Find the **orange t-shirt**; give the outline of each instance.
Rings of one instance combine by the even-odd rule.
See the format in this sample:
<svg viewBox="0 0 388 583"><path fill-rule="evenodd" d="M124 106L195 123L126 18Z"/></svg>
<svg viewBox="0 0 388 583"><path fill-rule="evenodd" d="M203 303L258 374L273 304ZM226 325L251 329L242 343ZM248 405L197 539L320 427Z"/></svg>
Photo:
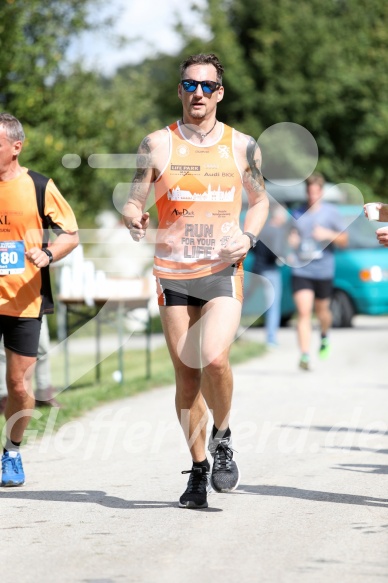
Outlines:
<svg viewBox="0 0 388 583"><path fill-rule="evenodd" d="M158 213L159 224L156 239L154 263L154 274L158 277L173 279L187 279L203 277L220 271L230 266L219 258L218 251L240 230L239 223L241 209L242 177L234 157L234 129L224 124L221 138L212 144L204 146L192 143L183 136L179 121L166 128L169 132L170 152L168 162L155 182L155 197Z"/></svg>
<svg viewBox="0 0 388 583"><path fill-rule="evenodd" d="M38 317L44 312L52 312L52 306L48 306L50 293L49 279L42 276L47 268L39 269L23 257L23 252L33 247L42 247L43 233L42 222L37 205L35 186L33 180L27 173L27 168L23 168L23 172L16 178L8 181L0 181L0 253L9 253L15 242L19 242L18 260L17 264L19 268L10 273L5 275L0 275L0 315L19 317ZM73 211L56 187L51 179L46 186L44 212L54 230L59 229L69 233L79 230ZM16 265L16 254L14 250L15 260Z"/></svg>

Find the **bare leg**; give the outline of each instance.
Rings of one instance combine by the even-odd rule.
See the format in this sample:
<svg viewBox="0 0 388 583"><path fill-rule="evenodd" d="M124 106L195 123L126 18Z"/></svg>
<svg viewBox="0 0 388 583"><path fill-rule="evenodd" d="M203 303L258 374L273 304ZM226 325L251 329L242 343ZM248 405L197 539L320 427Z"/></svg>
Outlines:
<svg viewBox="0 0 388 583"><path fill-rule="evenodd" d="M299 346L301 353L308 354L310 349L312 316L314 301L314 291L307 289L303 289L294 293L294 300L297 311L297 333Z"/></svg>
<svg viewBox="0 0 388 583"><path fill-rule="evenodd" d="M241 304L234 298L220 297L208 302L203 308L179 306L159 307L165 336L175 370L176 380L176 408L178 417L183 429L194 461L203 461L206 456L206 427L208 416L206 403L212 410L215 424L218 429L228 428L233 388L233 382L231 368L229 362L229 352L239 324L241 313ZM206 402L203 396L205 392Z"/></svg>
<svg viewBox="0 0 388 583"><path fill-rule="evenodd" d="M176 409L179 421L183 429L194 462L202 462L206 457L205 443L206 439L206 426L208 418L207 407L200 390L201 382L200 332L200 324L201 308L190 306L160 306L161 319L167 344L175 371L176 383Z"/></svg>
<svg viewBox="0 0 388 583"><path fill-rule="evenodd" d="M234 340L241 316L241 305L239 301L233 298L221 297L208 302L203 308L202 327L202 358L203 370L201 390L209 407L213 413L214 423L217 428L222 430L228 428L232 400L233 386L233 378L229 360L230 348Z"/></svg>
<svg viewBox="0 0 388 583"><path fill-rule="evenodd" d="M212 434L209 443L209 450L213 458L213 463L211 475L211 485L216 492L231 492L237 488L240 477L239 469L233 457L232 440L230 434L224 431L228 429L232 405L233 379L229 358L230 348L234 340L241 316L241 304L234 298L220 297L206 304L203 311L202 325L202 358L203 364L202 391L213 412L214 424L218 431Z"/></svg>
<svg viewBox="0 0 388 583"><path fill-rule="evenodd" d="M330 308L330 299L329 298L325 299L315 299L315 309L316 315L319 321L322 334L326 335L331 326L332 322L332 314Z"/></svg>
<svg viewBox="0 0 388 583"><path fill-rule="evenodd" d="M7 401L4 415L7 421L7 437L17 443L22 441L24 432L30 420L31 416L30 412L34 407L35 402L32 387L32 380L36 358L23 356L5 348L6 353L7 369L7 376L6 374L8 394Z"/></svg>

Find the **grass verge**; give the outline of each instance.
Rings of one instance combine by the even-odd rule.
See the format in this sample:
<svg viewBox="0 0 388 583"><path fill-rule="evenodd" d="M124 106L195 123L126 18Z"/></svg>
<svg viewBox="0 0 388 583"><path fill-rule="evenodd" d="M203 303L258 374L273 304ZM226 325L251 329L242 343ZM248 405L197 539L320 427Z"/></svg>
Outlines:
<svg viewBox="0 0 388 583"><path fill-rule="evenodd" d="M58 395L57 400L62 404L55 421L54 430L102 404L111 401L129 397L133 395L152 388L173 385L175 381L174 372L166 345L152 351L151 362L152 375L150 379L145 378L145 357L144 350L129 350L124 353L124 383L118 383L113 380L112 376L117 367L117 355L111 355L101 363L101 379L100 383L95 383L95 372L93 367L88 373L81 377L68 389ZM232 346L230 356L231 365L237 364L258 356L265 351L265 347L259 343L238 339ZM38 436L42 436L46 428L51 408L46 406L36 410L34 416L31 420L28 429ZM71 357L71 368L82 370L82 366L88 357L81 355ZM59 362L52 362L54 380L58 372ZM4 417L0 417L0 432L4 429Z"/></svg>

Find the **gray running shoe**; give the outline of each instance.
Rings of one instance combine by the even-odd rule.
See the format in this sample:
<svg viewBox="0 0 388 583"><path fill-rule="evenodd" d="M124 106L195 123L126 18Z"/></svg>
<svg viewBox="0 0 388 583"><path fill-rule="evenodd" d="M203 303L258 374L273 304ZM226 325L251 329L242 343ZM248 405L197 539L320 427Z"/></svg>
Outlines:
<svg viewBox="0 0 388 583"><path fill-rule="evenodd" d="M180 498L178 507L195 509L200 508L208 508L207 495L211 491L210 480L210 472L204 467L195 467L193 466L191 470L181 472L184 474L189 473L190 475L187 488Z"/></svg>
<svg viewBox="0 0 388 583"><path fill-rule="evenodd" d="M211 476L211 485L216 492L230 492L236 489L239 483L240 477L239 469L236 463L233 459L233 453L231 437L223 438L214 438L210 437L208 448L214 459Z"/></svg>
<svg viewBox="0 0 388 583"><path fill-rule="evenodd" d="M302 356L299 362L299 367L301 370L308 371L310 370L310 363L309 358L303 355Z"/></svg>

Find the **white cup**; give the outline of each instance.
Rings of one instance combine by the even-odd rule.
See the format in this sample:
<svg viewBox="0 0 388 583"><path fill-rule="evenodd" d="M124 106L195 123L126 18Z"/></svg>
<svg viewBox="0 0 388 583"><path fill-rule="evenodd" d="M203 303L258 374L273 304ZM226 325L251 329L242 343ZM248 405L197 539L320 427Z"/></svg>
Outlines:
<svg viewBox="0 0 388 583"><path fill-rule="evenodd" d="M364 206L366 206L367 216L369 221L379 221L379 217L380 213L377 203L368 203Z"/></svg>

